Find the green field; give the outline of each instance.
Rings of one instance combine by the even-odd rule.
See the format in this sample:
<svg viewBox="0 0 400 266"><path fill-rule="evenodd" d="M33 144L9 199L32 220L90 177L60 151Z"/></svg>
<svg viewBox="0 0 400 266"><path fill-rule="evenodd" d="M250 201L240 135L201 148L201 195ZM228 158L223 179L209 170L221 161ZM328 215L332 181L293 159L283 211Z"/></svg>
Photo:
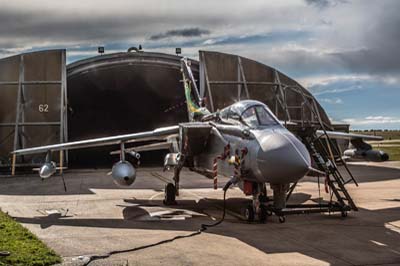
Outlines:
<svg viewBox="0 0 400 266"><path fill-rule="evenodd" d="M381 145L377 144L372 145L373 149L381 150L389 154L389 160L394 161L400 161L400 140L399 142L391 143L391 145L397 145L399 146L387 147L383 146L383 148Z"/></svg>
<svg viewBox="0 0 400 266"><path fill-rule="evenodd" d="M10 252L10 255L5 257L0 256L0 266L7 265L39 265L43 266L56 264L61 262L61 258L56 253L50 249L28 230L20 224L15 221L8 215L0 211L0 251L6 251Z"/></svg>

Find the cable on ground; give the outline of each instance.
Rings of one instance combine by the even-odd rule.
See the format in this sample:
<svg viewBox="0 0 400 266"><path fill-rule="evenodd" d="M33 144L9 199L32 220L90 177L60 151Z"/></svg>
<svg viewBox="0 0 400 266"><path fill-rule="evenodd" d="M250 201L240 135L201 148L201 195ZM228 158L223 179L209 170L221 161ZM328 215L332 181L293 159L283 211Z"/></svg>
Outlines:
<svg viewBox="0 0 400 266"><path fill-rule="evenodd" d="M201 224L200 229L195 232L192 233L187 235L182 235L176 236L172 238L164 240L151 244L141 246L129 249L120 250L112 251L106 254L102 255L94 255L90 256L88 261L83 265L87 266L92 262L96 260L104 259L108 258L113 255L118 254L132 252L141 250L153 247L172 242L179 239L188 238L198 235L205 231L209 228L214 227L220 224L224 221L226 213L226 193L229 187L233 184L233 180L229 180L223 189L223 209L222 216L219 220L214 223L210 224Z"/></svg>

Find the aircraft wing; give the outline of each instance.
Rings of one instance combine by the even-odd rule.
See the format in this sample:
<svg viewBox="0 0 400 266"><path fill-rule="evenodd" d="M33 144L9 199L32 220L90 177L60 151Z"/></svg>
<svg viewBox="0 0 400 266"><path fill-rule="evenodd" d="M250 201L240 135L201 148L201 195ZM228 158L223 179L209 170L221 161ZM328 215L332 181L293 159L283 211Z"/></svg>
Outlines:
<svg viewBox="0 0 400 266"><path fill-rule="evenodd" d="M331 138L338 139L347 139L351 140L355 139L374 140L383 140L383 137L379 136L373 136L360 134L348 133L336 131L326 131L327 135ZM317 130L316 132L318 137L322 136L323 138L325 134L323 130Z"/></svg>
<svg viewBox="0 0 400 266"><path fill-rule="evenodd" d="M177 124L176 126L164 127L156 129L152 131L148 131L144 132L120 135L105 137L83 140L51 145L41 146L23 149L16 150L12 152L12 154L19 155L29 154L33 154L51 151L67 150L78 149L110 145L122 143L122 142L126 143L133 142L137 141L156 140L162 139L169 135L179 133L179 127Z"/></svg>
<svg viewBox="0 0 400 266"><path fill-rule="evenodd" d="M168 141L164 141L166 142L160 142L149 144L138 146L127 148L125 148L125 152L129 152L133 151L138 152L145 151L164 150L166 150L171 149L172 145L172 143ZM109 153L112 155L120 154L121 151L120 150L116 150Z"/></svg>

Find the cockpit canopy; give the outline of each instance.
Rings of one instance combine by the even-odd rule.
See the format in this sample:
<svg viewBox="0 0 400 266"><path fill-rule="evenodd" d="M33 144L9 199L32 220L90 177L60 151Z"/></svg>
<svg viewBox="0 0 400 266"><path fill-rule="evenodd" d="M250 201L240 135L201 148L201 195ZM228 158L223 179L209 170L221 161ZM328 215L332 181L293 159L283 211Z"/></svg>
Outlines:
<svg viewBox="0 0 400 266"><path fill-rule="evenodd" d="M245 100L236 103L232 105L221 110L220 115L221 118L229 122L239 123L244 124L252 128L258 128L262 127L278 125L280 124L278 120L272 113L268 107L263 103L258 101L250 100Z"/></svg>

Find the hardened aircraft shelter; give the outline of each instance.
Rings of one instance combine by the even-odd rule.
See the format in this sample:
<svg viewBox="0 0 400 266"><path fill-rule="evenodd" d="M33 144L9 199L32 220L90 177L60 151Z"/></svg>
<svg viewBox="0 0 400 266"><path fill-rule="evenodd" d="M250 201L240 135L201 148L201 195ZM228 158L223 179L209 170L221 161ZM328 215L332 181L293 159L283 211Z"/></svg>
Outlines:
<svg viewBox="0 0 400 266"><path fill-rule="evenodd" d="M127 52L105 54L82 60L66 65L66 50L51 50L21 54L0 60L0 166L7 168L11 163L10 150L96 137L140 131L176 124L188 120L182 82L180 56L168 54L145 52L131 49ZM301 125L323 125L328 129L334 128L324 110L312 94L294 80L275 69L259 62L236 55L217 52L199 51L199 60L190 59L192 71L197 81L201 96L211 111L216 111L238 100L251 99L259 100L267 104L277 117L289 126L292 122ZM116 160L108 153L116 147L84 150L55 155L71 167L91 162L107 164ZM44 156L26 156L17 159L17 166L37 166L44 162Z"/></svg>

